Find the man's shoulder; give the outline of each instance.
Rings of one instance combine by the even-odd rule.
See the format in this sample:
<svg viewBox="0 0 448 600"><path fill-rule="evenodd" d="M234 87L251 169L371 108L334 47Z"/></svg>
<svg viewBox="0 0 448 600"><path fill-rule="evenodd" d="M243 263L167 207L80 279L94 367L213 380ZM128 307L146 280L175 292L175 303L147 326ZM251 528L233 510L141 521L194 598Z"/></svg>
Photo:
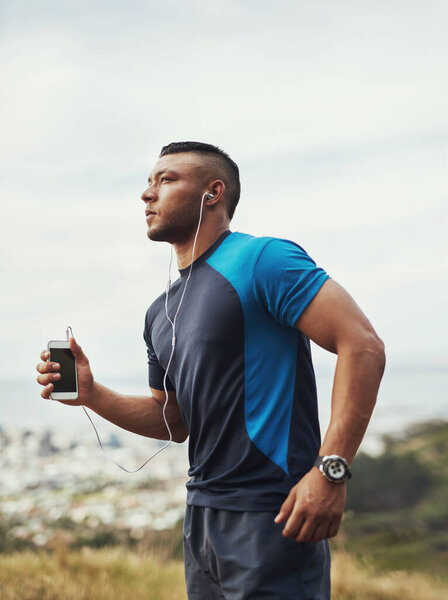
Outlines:
<svg viewBox="0 0 448 600"><path fill-rule="evenodd" d="M283 253L287 254L292 252L308 256L307 251L294 240L272 236L257 236L241 232L234 232L225 240L227 244L223 246L222 250L224 251L233 249L237 251L257 256L262 254L265 255L279 256Z"/></svg>
<svg viewBox="0 0 448 600"><path fill-rule="evenodd" d="M269 277L281 273L281 269L297 268L304 259L310 260L305 251L293 241L271 236L256 236L241 232L232 232L206 261L211 267L227 279L244 294L251 288L256 279Z"/></svg>
<svg viewBox="0 0 448 600"><path fill-rule="evenodd" d="M246 249L253 252L261 251L265 246L273 244L280 247L292 244L298 247L298 244L292 240L271 236L257 236L243 232L235 231L225 239L225 243L221 244L223 250L233 247L241 250Z"/></svg>
<svg viewBox="0 0 448 600"><path fill-rule="evenodd" d="M211 266L226 276L238 274L238 277L242 276L242 272L248 274L255 263L259 254L263 248L272 238L264 237L259 237L243 232L235 231L228 235L212 255L208 257L206 262Z"/></svg>

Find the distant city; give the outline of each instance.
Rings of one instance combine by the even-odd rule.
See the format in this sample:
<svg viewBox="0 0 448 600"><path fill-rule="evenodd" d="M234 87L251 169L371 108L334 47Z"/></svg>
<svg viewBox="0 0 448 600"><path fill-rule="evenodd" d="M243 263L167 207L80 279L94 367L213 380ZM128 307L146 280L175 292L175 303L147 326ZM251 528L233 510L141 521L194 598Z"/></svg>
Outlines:
<svg viewBox="0 0 448 600"><path fill-rule="evenodd" d="M91 531L102 525L126 531L131 538L140 539L145 529L158 530L171 528L183 517L185 503L187 474L186 445L172 444L139 472L132 474L126 474L106 458L99 448L91 430L82 436L65 431L0 428L0 469L3 477L0 492L0 514L3 524L8 524L7 537L10 542L21 540L29 545L42 547L49 546L62 529L66 531L80 526ZM135 468L164 443L141 438L131 445L123 432L118 429L103 441L106 452L116 461L129 469Z"/></svg>

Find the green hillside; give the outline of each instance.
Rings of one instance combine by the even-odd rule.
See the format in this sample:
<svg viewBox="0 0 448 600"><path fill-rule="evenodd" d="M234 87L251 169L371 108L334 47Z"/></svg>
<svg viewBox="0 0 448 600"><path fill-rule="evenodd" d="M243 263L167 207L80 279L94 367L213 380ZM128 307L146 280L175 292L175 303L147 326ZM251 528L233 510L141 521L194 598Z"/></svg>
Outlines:
<svg viewBox="0 0 448 600"><path fill-rule="evenodd" d="M347 510L340 535L335 544L359 555L370 555L378 568L390 570L401 569L423 571L448 578L447 568L448 560L448 422L432 422L415 426L400 438L385 438L385 448L380 456L374 457L360 453L353 464L353 477L349 484Z"/></svg>

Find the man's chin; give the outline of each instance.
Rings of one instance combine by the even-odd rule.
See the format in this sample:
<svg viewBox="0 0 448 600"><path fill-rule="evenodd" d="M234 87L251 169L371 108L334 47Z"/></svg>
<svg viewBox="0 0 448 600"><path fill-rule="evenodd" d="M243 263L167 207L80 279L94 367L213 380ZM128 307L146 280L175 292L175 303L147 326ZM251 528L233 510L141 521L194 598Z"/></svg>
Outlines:
<svg viewBox="0 0 448 600"><path fill-rule="evenodd" d="M156 227L151 224L147 230L147 237L152 241L157 241L171 243L169 244L177 243L188 240L194 234L194 230L190 231L185 227L178 227L167 225L160 227Z"/></svg>
<svg viewBox="0 0 448 600"><path fill-rule="evenodd" d="M148 228L147 233L147 237L152 241L169 241L167 238L167 233L160 230L155 229L151 228Z"/></svg>

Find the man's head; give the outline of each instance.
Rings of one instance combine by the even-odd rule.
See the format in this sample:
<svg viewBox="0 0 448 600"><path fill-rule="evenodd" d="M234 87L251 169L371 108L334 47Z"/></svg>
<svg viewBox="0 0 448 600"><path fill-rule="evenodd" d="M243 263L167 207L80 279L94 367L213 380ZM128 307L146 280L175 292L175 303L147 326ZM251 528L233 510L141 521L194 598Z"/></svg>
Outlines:
<svg viewBox="0 0 448 600"><path fill-rule="evenodd" d="M226 226L232 217L240 195L239 169L225 152L212 145L198 142L176 142L163 147L160 153L159 158L148 179L148 187L142 195L146 208L148 228L148 237L153 240L175 242L186 238L196 229L202 197L204 193L213 195L207 197L204 202L204 226L212 228Z"/></svg>
<svg viewBox="0 0 448 600"><path fill-rule="evenodd" d="M199 156L202 163L202 170L204 178L204 183L208 183L215 179L221 179L225 185L224 199L227 206L227 212L230 220L232 219L239 200L241 191L238 166L229 156L229 155L218 147L210 144L199 142L187 141L185 142L174 142L162 147L159 158L172 154L187 153L193 153Z"/></svg>

